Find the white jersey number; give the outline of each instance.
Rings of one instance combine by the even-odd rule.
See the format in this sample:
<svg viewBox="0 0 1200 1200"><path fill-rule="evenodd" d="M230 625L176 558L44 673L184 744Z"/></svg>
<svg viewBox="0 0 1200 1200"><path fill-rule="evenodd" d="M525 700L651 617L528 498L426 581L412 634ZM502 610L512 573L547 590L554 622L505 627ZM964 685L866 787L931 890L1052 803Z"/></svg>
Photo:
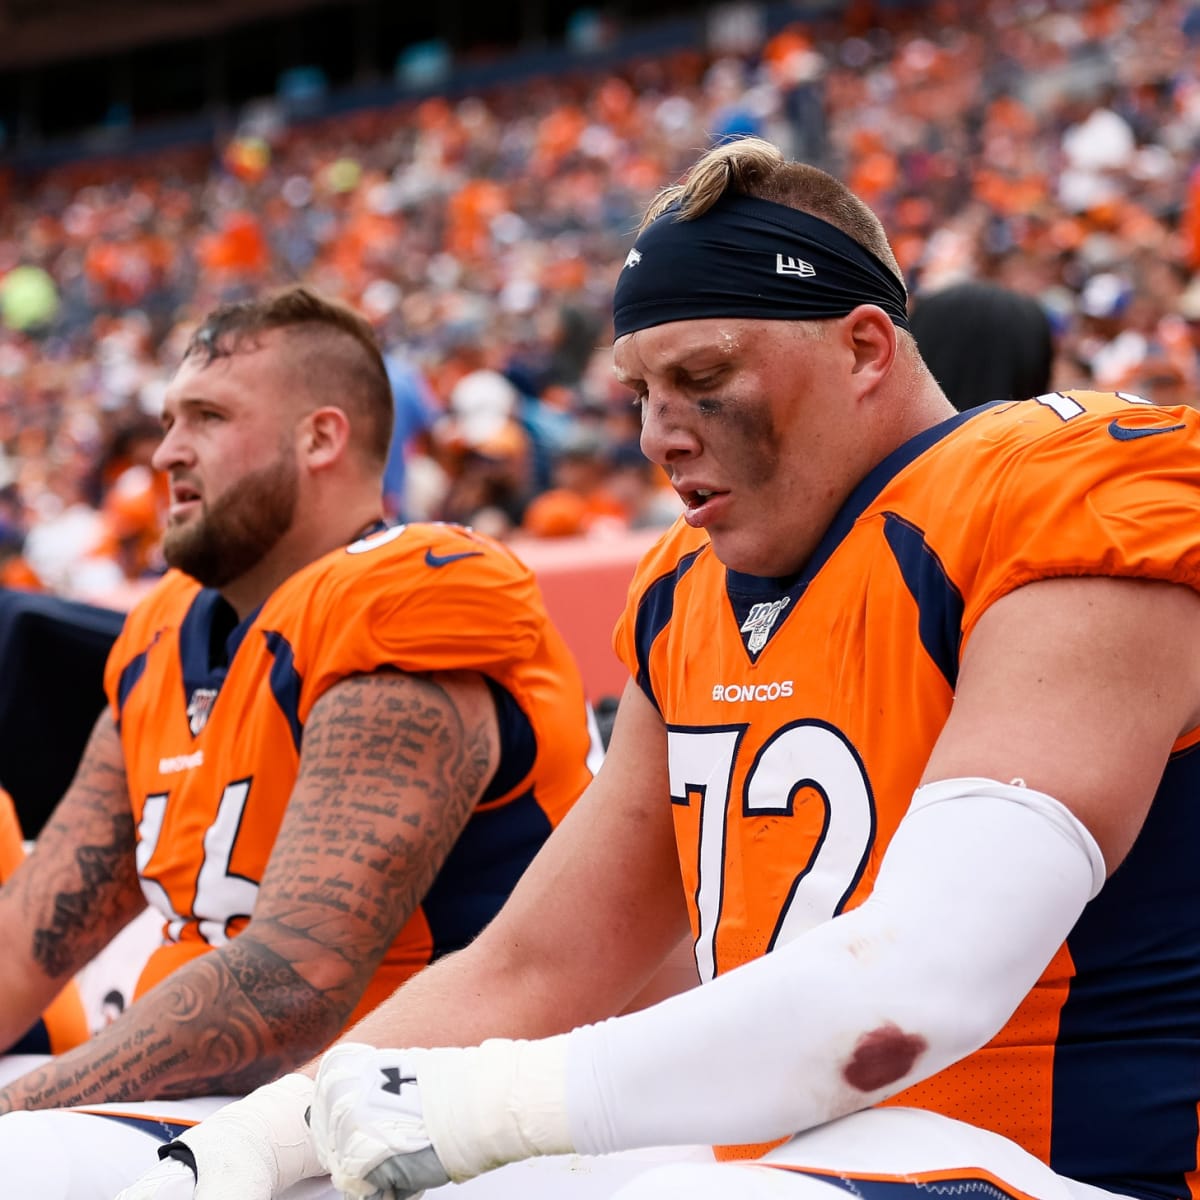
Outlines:
<svg viewBox="0 0 1200 1200"><path fill-rule="evenodd" d="M179 914L165 889L146 874L158 845L169 796L167 792L147 796L137 834L136 864L142 889L147 901L167 917L166 938L177 941L187 920L195 920L203 939L215 948L229 940L226 932L229 922L237 917L248 917L252 914L258 890L257 882L231 873L230 863L252 781L244 779L230 783L222 794L217 813L204 838L204 858L197 875L190 914Z"/></svg>
<svg viewBox="0 0 1200 1200"><path fill-rule="evenodd" d="M704 729L670 729L667 737L671 800L677 804L699 803L698 880L694 901L699 921L694 953L701 980L707 982L717 973L716 934L721 918L725 872L726 841L731 822L730 805L735 799L740 805L740 818L775 814L791 818L797 792L810 788L824 804L823 827L809 861L797 864L797 873L767 949L786 942L838 913L862 875L875 833L874 804L866 773L857 754L839 731L818 721L801 721L780 729L758 752L736 797L732 788L744 726Z"/></svg>

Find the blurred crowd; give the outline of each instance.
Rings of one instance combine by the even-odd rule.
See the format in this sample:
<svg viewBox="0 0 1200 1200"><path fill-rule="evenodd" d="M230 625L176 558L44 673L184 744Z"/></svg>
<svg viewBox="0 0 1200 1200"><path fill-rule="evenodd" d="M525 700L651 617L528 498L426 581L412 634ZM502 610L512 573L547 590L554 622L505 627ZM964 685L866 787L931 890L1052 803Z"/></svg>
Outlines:
<svg viewBox="0 0 1200 1200"><path fill-rule="evenodd" d="M386 486L393 516L466 521L502 537L591 536L670 523L678 509L672 493L637 449L638 415L610 375L608 307L615 276L646 200L716 138L756 132L843 177L884 218L915 299L966 279L992 280L1038 300L1054 329L1053 384L1130 390L1167 404L1192 400L1200 366L1200 7L1168 0L951 0L907 4L853 1L828 14L765 30L750 19L712 23L707 43L600 71L586 66L465 97L427 99L316 122L290 123L269 102L255 108L222 144L125 161L83 162L34 175L0 170L0 580L122 607L154 573L164 489L150 467L161 392L195 320L213 304L300 279L359 308L375 323L397 397L397 431Z"/></svg>

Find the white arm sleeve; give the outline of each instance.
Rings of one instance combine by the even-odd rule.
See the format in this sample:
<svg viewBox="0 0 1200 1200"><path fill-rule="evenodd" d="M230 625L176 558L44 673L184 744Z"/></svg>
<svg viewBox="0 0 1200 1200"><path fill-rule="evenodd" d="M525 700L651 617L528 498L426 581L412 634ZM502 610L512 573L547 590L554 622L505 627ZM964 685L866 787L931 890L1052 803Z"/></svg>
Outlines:
<svg viewBox="0 0 1200 1200"><path fill-rule="evenodd" d="M885 854L873 892L863 904L704 986L636 1014L577 1029L568 1038L566 1067L567 1112L573 1149L593 1154L659 1144L759 1142L786 1136L878 1102L969 1054L995 1035L1027 994L1105 878L1105 864L1093 837L1063 805L1042 793L985 779L957 779L920 787Z"/></svg>

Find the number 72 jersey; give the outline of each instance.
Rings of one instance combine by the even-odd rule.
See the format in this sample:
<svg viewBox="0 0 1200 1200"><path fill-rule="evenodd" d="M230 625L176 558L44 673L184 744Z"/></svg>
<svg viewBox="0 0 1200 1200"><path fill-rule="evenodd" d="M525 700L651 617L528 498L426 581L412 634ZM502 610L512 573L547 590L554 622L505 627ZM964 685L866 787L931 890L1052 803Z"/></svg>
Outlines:
<svg viewBox="0 0 1200 1200"><path fill-rule="evenodd" d="M727 571L704 535L679 522L641 562L613 644L667 726L670 798L700 977L709 980L864 901L950 711L962 649L987 606L1022 584L1054 576L1121 575L1200 585L1200 412L1159 408L1118 393L1057 393L961 414L901 446L856 488L801 574L779 581ZM896 1098L997 1130L1067 1174L1129 1180L1177 1169L1181 1193L1200 1195L1183 1177L1196 1171L1200 1085L1200 874L1193 863L1200 840L1200 730L1178 741L1140 839L1004 1030L988 1046Z"/></svg>

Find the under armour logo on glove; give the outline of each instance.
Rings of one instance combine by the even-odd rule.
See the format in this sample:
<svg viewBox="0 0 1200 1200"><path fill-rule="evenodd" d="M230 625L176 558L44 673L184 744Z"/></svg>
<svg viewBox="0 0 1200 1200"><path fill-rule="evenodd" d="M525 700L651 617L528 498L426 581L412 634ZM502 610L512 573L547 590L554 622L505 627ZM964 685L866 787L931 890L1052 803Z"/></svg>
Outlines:
<svg viewBox="0 0 1200 1200"><path fill-rule="evenodd" d="M416 1079L415 1075L403 1076L399 1067L380 1068L386 1081L382 1086L382 1090L397 1096L401 1095L401 1087L403 1083L416 1084Z"/></svg>
<svg viewBox="0 0 1200 1200"><path fill-rule="evenodd" d="M311 1125L316 1152L336 1188L348 1195L405 1200L419 1196L424 1189L446 1184L450 1179L433 1147L423 1119L420 1086L415 1062L409 1060L409 1053L343 1042L326 1053L319 1069L312 1102Z"/></svg>

